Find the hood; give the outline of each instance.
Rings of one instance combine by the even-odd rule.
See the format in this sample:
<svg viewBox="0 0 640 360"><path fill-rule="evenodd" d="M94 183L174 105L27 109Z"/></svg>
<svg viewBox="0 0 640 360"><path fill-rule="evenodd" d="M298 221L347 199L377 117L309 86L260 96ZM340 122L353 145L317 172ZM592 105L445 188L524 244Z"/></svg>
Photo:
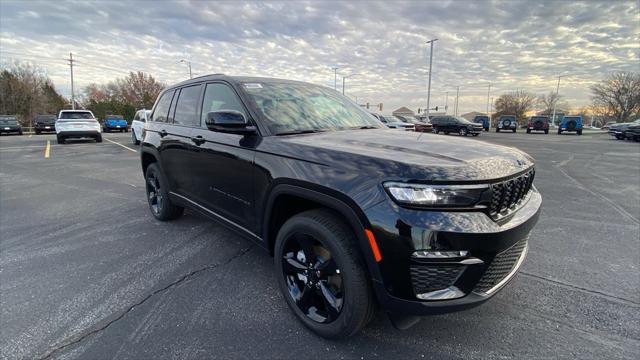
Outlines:
<svg viewBox="0 0 640 360"><path fill-rule="evenodd" d="M514 148L490 144L474 139L451 137L432 134L420 134L412 132L400 132L392 130L372 129L368 130L338 131L323 133L279 137L275 136L265 138L263 144L267 151L281 154L299 160L313 162L327 167L340 168L346 172L353 171L365 173L383 180L412 180L441 182L494 180L520 173L533 166L533 158Z"/></svg>

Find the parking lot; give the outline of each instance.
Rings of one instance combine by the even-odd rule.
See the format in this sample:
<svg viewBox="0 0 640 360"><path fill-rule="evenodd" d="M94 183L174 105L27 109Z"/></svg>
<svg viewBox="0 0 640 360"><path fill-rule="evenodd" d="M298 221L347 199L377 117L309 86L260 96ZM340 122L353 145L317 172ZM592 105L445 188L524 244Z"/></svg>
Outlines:
<svg viewBox="0 0 640 360"><path fill-rule="evenodd" d="M154 220L147 207L138 154L128 134L104 134L104 143L74 142L64 145L55 145L55 135L0 137L0 349L2 358L297 358L483 358L640 358L640 147L637 143L615 140L603 133L586 133L582 136L490 132L468 139L518 147L532 155L537 161L536 185L544 197L542 214L530 242L530 251L522 269L510 285L484 305L467 311L425 318L406 332L394 329L382 313L360 335L341 341L328 341L314 335L296 320L277 289L271 257L248 241L189 210L179 221L164 223ZM431 136L446 136L429 134L421 136L427 147Z"/></svg>

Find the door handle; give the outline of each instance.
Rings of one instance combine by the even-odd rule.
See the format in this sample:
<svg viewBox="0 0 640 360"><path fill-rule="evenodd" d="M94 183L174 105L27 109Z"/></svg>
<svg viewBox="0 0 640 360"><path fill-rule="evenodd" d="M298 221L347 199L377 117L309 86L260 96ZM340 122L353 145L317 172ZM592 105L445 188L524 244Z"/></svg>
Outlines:
<svg viewBox="0 0 640 360"><path fill-rule="evenodd" d="M198 135L199 136L191 137L192 142L199 146L203 144L205 141L205 140L202 136Z"/></svg>
<svg viewBox="0 0 640 360"><path fill-rule="evenodd" d="M168 134L168 132L164 129L162 129L159 133L160 136L163 137L167 136Z"/></svg>

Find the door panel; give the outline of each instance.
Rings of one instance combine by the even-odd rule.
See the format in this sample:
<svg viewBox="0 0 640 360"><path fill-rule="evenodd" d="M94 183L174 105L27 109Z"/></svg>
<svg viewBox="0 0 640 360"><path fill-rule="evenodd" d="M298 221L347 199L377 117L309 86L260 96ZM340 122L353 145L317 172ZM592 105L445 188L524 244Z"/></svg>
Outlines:
<svg viewBox="0 0 640 360"><path fill-rule="evenodd" d="M195 197L201 205L250 231L255 233L254 196L253 189L255 148L258 138L255 134L249 136L217 132L209 130L203 127L193 129L192 137L200 137L204 142L199 145L193 145L197 150L193 167L196 192ZM207 112L221 110L235 110L247 115L246 109L233 89L224 83L208 83L203 96L203 105L201 119L203 125Z"/></svg>

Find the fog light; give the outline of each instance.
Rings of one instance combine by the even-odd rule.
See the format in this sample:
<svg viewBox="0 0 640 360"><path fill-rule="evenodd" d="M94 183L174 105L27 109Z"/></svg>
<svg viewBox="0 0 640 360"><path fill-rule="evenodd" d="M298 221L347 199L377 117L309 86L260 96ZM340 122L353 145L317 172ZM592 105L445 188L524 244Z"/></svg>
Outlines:
<svg viewBox="0 0 640 360"><path fill-rule="evenodd" d="M413 252L413 256L418 258L437 259L442 259L455 258L464 257L468 256L469 252L465 250L447 251L430 251L423 250L419 251Z"/></svg>

